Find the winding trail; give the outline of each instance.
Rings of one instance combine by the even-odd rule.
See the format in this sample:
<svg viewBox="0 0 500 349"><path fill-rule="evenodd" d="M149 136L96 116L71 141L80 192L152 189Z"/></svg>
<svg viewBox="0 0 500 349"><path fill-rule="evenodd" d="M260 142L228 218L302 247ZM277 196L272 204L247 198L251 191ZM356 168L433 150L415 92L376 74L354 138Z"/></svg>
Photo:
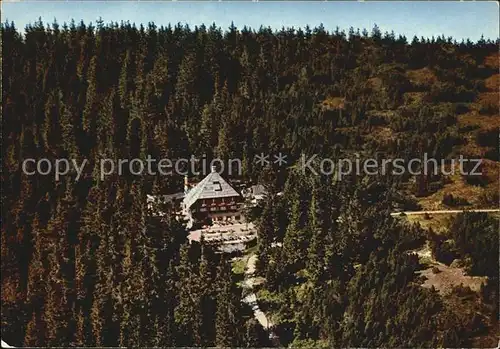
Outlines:
<svg viewBox="0 0 500 349"><path fill-rule="evenodd" d="M245 278L242 283L242 287L250 292L243 300L243 301L251 306L254 313L254 316L264 329L268 330L273 327L273 324L259 307L257 300L256 294L253 292L253 288L256 284L256 280L254 276L255 271L255 267L257 260L257 254L253 254L248 258L245 270Z"/></svg>

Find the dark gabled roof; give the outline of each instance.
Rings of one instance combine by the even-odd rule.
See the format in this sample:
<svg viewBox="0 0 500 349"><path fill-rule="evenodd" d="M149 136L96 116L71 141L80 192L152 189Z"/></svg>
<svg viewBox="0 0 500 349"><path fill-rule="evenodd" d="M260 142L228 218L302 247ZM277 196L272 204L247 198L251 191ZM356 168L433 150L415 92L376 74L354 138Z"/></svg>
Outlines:
<svg viewBox="0 0 500 349"><path fill-rule="evenodd" d="M208 175L200 182L193 188L189 190L184 199L184 202L187 208L191 207L197 200L202 199L220 198L227 197L231 197L240 196L240 194L225 181L218 173L213 171Z"/></svg>

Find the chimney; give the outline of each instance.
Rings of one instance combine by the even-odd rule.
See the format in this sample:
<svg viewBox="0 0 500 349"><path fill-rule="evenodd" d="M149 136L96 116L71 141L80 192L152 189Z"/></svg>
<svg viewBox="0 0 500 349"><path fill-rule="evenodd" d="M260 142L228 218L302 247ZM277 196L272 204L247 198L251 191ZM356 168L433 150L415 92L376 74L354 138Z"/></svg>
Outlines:
<svg viewBox="0 0 500 349"><path fill-rule="evenodd" d="M189 190L189 186L188 177L187 174L184 178L184 191L185 195Z"/></svg>

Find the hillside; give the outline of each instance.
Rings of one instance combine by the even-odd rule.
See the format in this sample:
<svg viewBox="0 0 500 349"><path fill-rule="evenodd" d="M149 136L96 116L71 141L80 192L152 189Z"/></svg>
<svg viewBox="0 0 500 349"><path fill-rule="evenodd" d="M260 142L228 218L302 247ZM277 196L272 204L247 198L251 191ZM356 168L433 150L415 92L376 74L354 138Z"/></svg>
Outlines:
<svg viewBox="0 0 500 349"><path fill-rule="evenodd" d="M395 210L498 207L499 170L498 145L498 41L485 40L457 42L447 38L410 38L379 30L326 31L323 26L276 30L210 26L106 24L73 23L45 25L40 21L26 27L22 35L13 23L2 24L2 223L1 228L2 340L13 346L178 347L265 347L276 345L339 347L463 347L496 345L498 336L498 218L476 213L459 214L442 236L418 224L407 224L389 214ZM257 246L253 248L256 276L263 282L252 289L252 296L275 327L270 333L255 318L241 286L241 264L234 273L230 262L237 254L223 254L205 241L189 243L185 222L177 219L179 208L158 204L151 209L146 204L146 196L184 192L184 175L195 183L205 175L182 167L164 175L158 162L139 171L132 164L144 164L147 159L188 160L193 156L206 161L240 159L241 171L221 170L223 178L245 185L264 184L266 193L255 207L247 203L244 213L257 227ZM339 169L315 174L299 169L302 155L319 155L311 164L316 168L341 161L401 159L405 162L426 157L445 162L449 171L451 161L460 157L482 159L481 175L422 173L383 171L340 174ZM455 275L464 280L474 276L487 281L470 289L456 288L448 298L434 288L425 288L419 273L427 268L412 251L421 250L428 240L435 260L451 268L454 258L464 265ZM61 176L53 171L62 158L73 167ZM102 164L116 164L125 159L123 171L109 171Z"/></svg>

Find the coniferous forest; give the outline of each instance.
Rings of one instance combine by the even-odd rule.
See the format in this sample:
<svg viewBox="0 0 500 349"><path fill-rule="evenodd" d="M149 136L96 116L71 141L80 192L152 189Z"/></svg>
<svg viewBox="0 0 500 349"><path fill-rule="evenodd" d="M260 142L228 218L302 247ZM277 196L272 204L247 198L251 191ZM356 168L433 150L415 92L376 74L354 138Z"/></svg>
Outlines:
<svg viewBox="0 0 500 349"><path fill-rule="evenodd" d="M473 194L456 193L443 197L443 206L498 208L498 40L460 41L444 37L407 37L375 28L326 31L323 26L279 30L205 26L110 23L43 24L40 20L19 31L12 22L2 24L2 222L1 226L2 340L13 346L246 347L490 347L498 344L498 216L471 211L452 216L443 232L390 215L397 206L409 211L425 207L425 200L450 185L446 176L349 175L337 182L330 176L310 176L292 167L257 166L253 158L260 153L286 153L289 159L299 159L303 152L333 158L360 157L388 157L449 159L460 155L483 158L484 175L477 179L463 176L464 190L473 188ZM262 310L272 315L277 342L254 318L251 307L242 302L241 276L233 271L232 256L218 253L212 244L188 242L186 226L166 207L153 207L167 213L156 217L146 203L146 194L182 191L183 176L116 174L101 179L94 166L101 158L189 158L192 154L220 159L241 158L244 170L238 180L266 185L267 196L247 214L257 226L257 274L264 280L257 292ZM460 261L467 275L486 278L478 291L460 284L445 294L433 287L422 287L423 262L414 251L426 244L442 267ZM73 172L56 180L52 175L25 175L20 166L25 158L89 160L80 179Z"/></svg>

